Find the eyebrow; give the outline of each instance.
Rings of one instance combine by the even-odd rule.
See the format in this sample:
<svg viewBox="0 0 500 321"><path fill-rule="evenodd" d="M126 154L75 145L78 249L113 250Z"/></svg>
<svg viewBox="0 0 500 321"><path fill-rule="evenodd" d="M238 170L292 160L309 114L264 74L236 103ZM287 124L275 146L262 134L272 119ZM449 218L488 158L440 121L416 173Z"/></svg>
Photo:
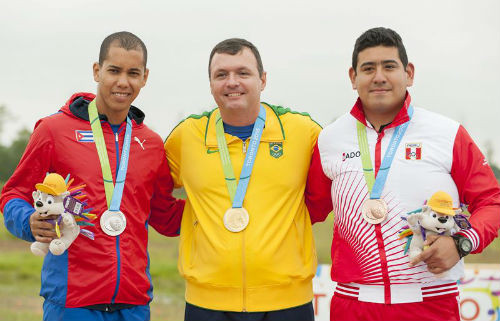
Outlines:
<svg viewBox="0 0 500 321"><path fill-rule="evenodd" d="M393 63L397 64L399 63L395 60L391 59L387 60L384 60L380 63L384 64ZM365 66L369 66L376 65L376 63L371 61L367 62L366 62L360 65L360 68Z"/></svg>
<svg viewBox="0 0 500 321"><path fill-rule="evenodd" d="M120 70L124 69L120 67L115 65L109 65L108 68L112 68ZM127 71L135 71L139 72L142 70L139 68L132 68Z"/></svg>

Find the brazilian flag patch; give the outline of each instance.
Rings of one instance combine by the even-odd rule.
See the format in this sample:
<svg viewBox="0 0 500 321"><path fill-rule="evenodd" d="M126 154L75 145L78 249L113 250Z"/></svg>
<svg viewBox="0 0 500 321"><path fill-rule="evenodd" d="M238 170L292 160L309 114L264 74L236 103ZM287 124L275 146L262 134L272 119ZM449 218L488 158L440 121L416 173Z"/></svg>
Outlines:
<svg viewBox="0 0 500 321"><path fill-rule="evenodd" d="M272 143L269 143L269 147L270 155L275 158L278 158L282 156L283 154L283 146L282 142L276 142Z"/></svg>

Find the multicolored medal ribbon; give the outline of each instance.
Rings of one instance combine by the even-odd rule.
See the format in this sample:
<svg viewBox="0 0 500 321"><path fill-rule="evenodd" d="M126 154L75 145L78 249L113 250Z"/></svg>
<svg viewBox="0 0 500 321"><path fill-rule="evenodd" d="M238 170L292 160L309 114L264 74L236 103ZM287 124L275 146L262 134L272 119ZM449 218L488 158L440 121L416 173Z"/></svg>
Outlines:
<svg viewBox="0 0 500 321"><path fill-rule="evenodd" d="M108 210L101 215L100 221L101 229L107 234L111 236L116 236L121 234L126 228L126 217L120 210L121 201L126 178L129 157L132 129L132 124L129 116L127 119L126 129L121 158L115 185L113 183L113 179L102 129L96 106L95 99L88 105L89 118L101 166L104 184Z"/></svg>
<svg viewBox="0 0 500 321"><path fill-rule="evenodd" d="M224 225L230 232L239 232L245 229L249 222L249 215L246 209L242 206L249 182L258 149L266 118L266 110L261 104L259 114L254 125L248 149L245 158L238 183L237 184L224 133L223 122L219 112L216 118L216 134L218 146L226 183L232 204L232 208L228 209L224 215Z"/></svg>
<svg viewBox="0 0 500 321"><path fill-rule="evenodd" d="M398 147L408 127L413 114L413 107L410 105L408 109L408 113L410 120L403 124L396 127L383 159L376 178L373 170L369 149L366 128L361 122L357 121L357 129L358 143L360 150L364 175L370 196L371 197L362 204L362 216L369 224L378 224L382 222L386 219L388 212L387 204L381 197L384 186L393 160Z"/></svg>

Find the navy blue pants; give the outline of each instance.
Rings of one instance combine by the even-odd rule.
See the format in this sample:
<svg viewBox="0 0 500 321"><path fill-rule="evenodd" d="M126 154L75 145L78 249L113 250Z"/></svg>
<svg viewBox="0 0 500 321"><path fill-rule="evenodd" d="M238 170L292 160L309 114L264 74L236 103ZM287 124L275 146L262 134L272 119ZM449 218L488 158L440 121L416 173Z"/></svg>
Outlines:
<svg viewBox="0 0 500 321"><path fill-rule="evenodd" d="M44 316L43 317L43 321L125 321L150 321L150 305L138 306L131 308L119 310L112 312L107 312L87 309L85 308L66 308L52 303L48 301L45 301L43 307Z"/></svg>
<svg viewBox="0 0 500 321"><path fill-rule="evenodd" d="M312 302L301 306L280 310L264 312L232 312L212 310L199 307L186 303L185 316L185 321L201 321L199 320L208 321L314 321L314 312Z"/></svg>

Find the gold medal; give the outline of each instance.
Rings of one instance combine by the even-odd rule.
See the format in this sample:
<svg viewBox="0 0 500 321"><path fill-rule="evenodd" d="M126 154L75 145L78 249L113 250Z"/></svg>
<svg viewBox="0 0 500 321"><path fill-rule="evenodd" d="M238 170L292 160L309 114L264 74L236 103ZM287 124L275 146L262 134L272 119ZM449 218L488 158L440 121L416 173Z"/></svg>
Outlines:
<svg viewBox="0 0 500 321"><path fill-rule="evenodd" d="M245 229L249 222L249 215L247 211L243 208L231 208L226 211L223 218L224 225L228 231L237 233Z"/></svg>
<svg viewBox="0 0 500 321"><path fill-rule="evenodd" d="M362 206L362 215L365 221L371 224L378 224L384 221L387 217L388 210L387 205L384 200L380 199L366 199Z"/></svg>
<svg viewBox="0 0 500 321"><path fill-rule="evenodd" d="M107 210L101 215L100 222L101 229L108 235L112 236L116 236L121 234L125 230L126 226L126 218L124 214L120 211L113 211Z"/></svg>

